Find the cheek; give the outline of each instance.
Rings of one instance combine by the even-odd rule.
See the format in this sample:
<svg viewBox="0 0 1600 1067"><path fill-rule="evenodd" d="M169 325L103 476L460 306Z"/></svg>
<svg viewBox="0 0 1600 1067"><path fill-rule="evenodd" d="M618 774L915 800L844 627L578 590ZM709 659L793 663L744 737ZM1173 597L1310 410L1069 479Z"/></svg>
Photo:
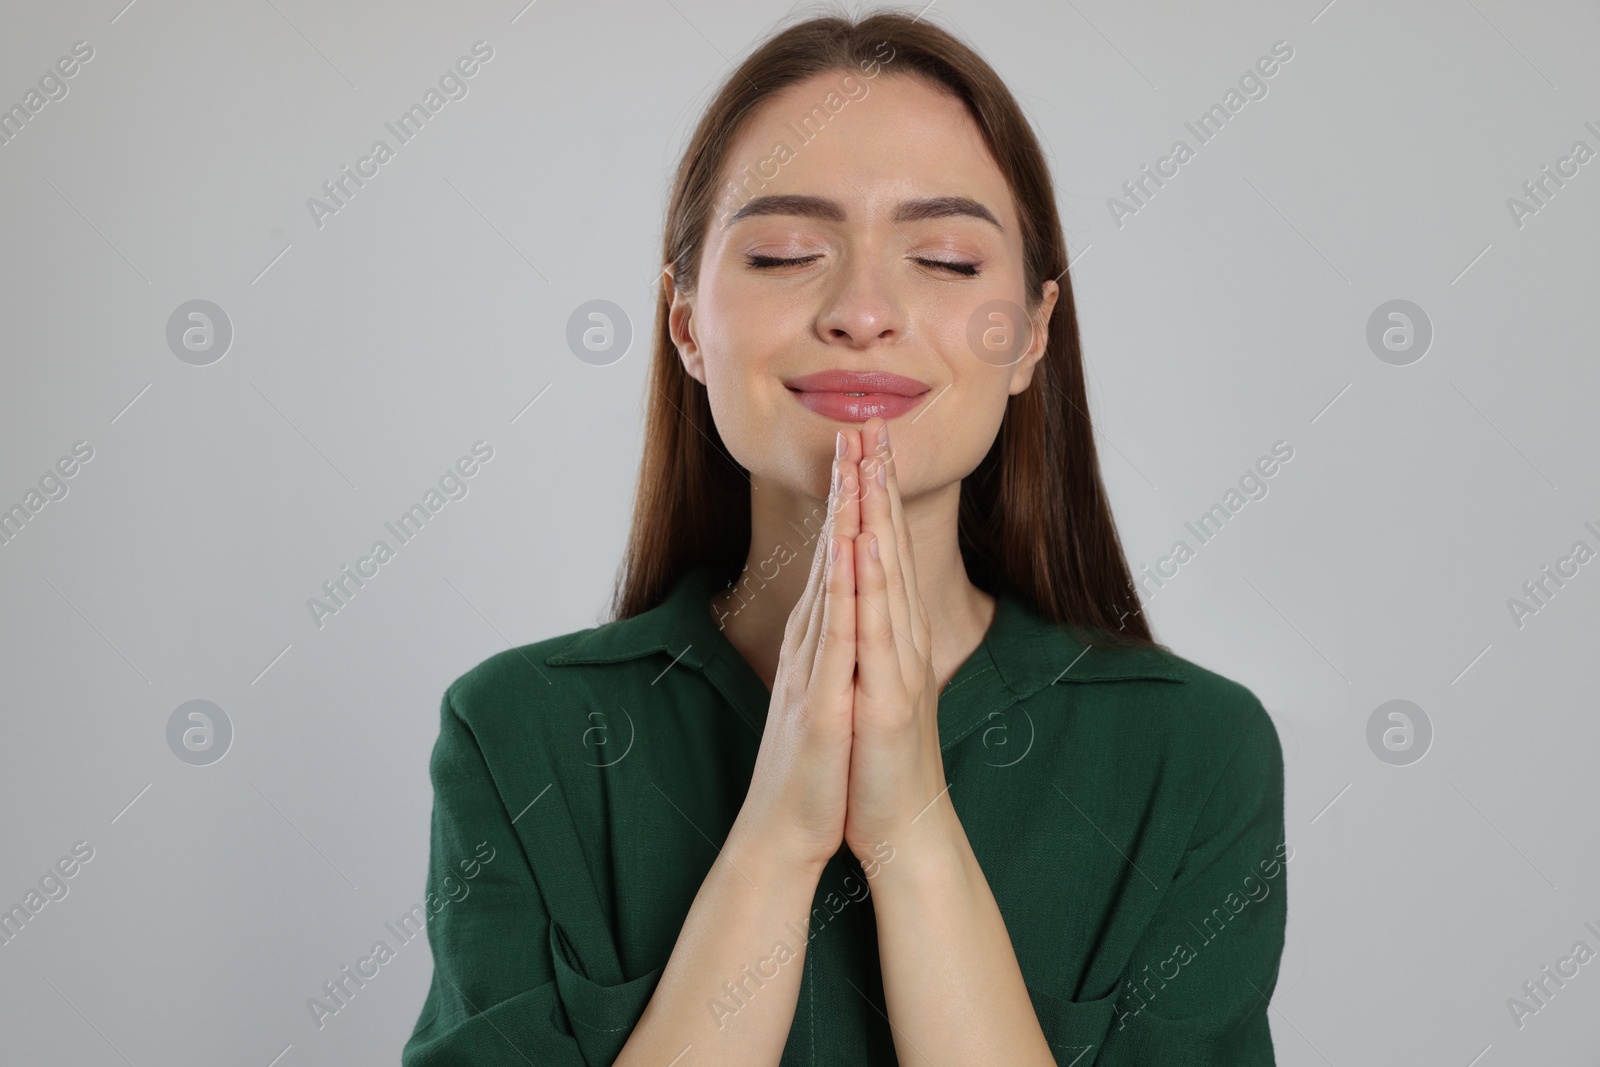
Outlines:
<svg viewBox="0 0 1600 1067"><path fill-rule="evenodd" d="M898 474L901 496L916 496L938 490L968 477L989 452L1005 410L1005 397L992 395L993 389L979 389L975 398L958 383L914 424L908 418L890 426L890 436L899 464Z"/></svg>
<svg viewBox="0 0 1600 1067"><path fill-rule="evenodd" d="M733 418L742 408L741 398L748 392L756 353L751 348L745 335L745 323L729 301L721 298L727 294L717 294L703 302L699 310L699 325L695 335L701 351L703 379L711 400L712 407L720 425L724 417Z"/></svg>
<svg viewBox="0 0 1600 1067"><path fill-rule="evenodd" d="M902 491L919 493L939 488L965 478L979 465L992 447L1005 413L1008 397L1003 373L987 370L983 374L970 376L958 382L918 421L901 431L911 450L900 470Z"/></svg>
<svg viewBox="0 0 1600 1067"><path fill-rule="evenodd" d="M790 400L763 353L740 347L737 341L723 334L704 347L704 370L707 392L713 420L722 443L738 464L756 474L771 475L775 464L781 464L785 454L794 450L786 433L785 413L778 404Z"/></svg>
<svg viewBox="0 0 1600 1067"><path fill-rule="evenodd" d="M705 358L705 373L707 390L714 421L724 442L741 462L748 466L740 452L749 440L753 401L747 370L732 353L714 349L707 352Z"/></svg>

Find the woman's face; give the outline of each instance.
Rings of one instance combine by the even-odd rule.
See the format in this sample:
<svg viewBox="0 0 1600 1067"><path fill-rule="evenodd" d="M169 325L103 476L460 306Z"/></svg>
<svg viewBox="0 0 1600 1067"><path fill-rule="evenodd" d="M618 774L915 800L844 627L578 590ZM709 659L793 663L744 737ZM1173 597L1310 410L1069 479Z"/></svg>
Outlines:
<svg viewBox="0 0 1600 1067"><path fill-rule="evenodd" d="M962 103L914 77L837 72L817 76L777 94L750 118L730 151L692 297L672 290L671 333L688 373L706 385L715 423L726 446L757 482L825 498L837 429L858 427L874 414L887 419L902 493L908 499L961 480L975 468L993 443L1009 396L1025 390L1045 346L1045 326L1058 291L1054 281L1045 282L1043 304L1026 320L1022 240L1008 185ZM867 373L899 376L895 379L851 377Z"/></svg>

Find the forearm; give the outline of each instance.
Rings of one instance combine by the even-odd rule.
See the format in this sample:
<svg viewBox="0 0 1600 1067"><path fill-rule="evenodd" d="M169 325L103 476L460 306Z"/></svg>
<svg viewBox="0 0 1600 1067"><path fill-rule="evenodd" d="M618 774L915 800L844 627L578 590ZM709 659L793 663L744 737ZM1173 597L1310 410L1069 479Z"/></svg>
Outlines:
<svg viewBox="0 0 1600 1067"><path fill-rule="evenodd" d="M1002 916L953 809L944 800L929 810L874 882L874 903L885 997L899 1062L909 1065L988 1063L1051 1067L1057 1064L1037 1019Z"/></svg>
<svg viewBox="0 0 1600 1067"><path fill-rule="evenodd" d="M684 1062L696 1064L777 1065L788 1038L796 1006L806 947L806 928L823 865L793 859L769 837L736 825L696 896L654 994L616 1062L616 1067L664 1067L692 1047Z"/></svg>

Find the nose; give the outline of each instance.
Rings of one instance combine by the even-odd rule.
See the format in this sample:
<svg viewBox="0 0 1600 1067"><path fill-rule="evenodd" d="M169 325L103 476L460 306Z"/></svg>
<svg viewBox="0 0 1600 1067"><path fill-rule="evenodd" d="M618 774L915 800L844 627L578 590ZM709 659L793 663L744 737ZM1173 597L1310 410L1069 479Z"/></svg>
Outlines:
<svg viewBox="0 0 1600 1067"><path fill-rule="evenodd" d="M836 283L819 312L818 332L826 342L864 349L874 344L895 343L903 336L905 327L903 307L895 292L888 271L875 256L860 256L840 270Z"/></svg>

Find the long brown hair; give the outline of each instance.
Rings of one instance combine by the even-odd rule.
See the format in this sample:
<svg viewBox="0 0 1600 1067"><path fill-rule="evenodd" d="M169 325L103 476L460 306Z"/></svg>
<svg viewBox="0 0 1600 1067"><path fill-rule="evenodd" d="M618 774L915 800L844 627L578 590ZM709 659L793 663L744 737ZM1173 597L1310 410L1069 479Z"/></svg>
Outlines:
<svg viewBox="0 0 1600 1067"><path fill-rule="evenodd" d="M1007 584L1044 617L1074 627L1087 640L1158 648L1140 608L1102 483L1087 402L1078 328L1066 253L1048 167L1038 141L1011 93L985 60L948 32L910 14L879 10L857 21L845 15L811 18L769 37L726 78L696 128L677 170L666 215L662 263L673 265L675 284L692 293L708 225L717 207L722 166L741 125L770 95L820 73L888 70L920 77L963 100L1008 181L1022 227L1028 311L1038 310L1043 280L1057 278L1061 291L1050 318L1047 347L1028 388L1010 398L995 441L979 466L961 483L958 542L970 580L989 593ZM666 290L659 286L644 441L629 542L613 595L612 618L628 618L658 605L685 571L709 562L735 577L746 563L751 533L749 476L727 451L714 424L706 388L685 371L670 336Z"/></svg>

